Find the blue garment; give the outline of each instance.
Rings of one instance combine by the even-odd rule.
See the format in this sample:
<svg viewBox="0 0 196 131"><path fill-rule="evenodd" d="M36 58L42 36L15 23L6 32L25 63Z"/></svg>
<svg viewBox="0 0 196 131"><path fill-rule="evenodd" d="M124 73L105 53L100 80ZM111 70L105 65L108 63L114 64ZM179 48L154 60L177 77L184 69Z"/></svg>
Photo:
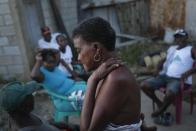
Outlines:
<svg viewBox="0 0 196 131"><path fill-rule="evenodd" d="M165 75L158 75L158 76L154 78L155 77L146 80L147 83L155 90L156 90L162 87L165 87L171 91L176 94L176 92L177 94L180 88L180 79L176 78L169 77Z"/></svg>
<svg viewBox="0 0 196 131"><path fill-rule="evenodd" d="M74 96L78 98L71 102L70 101L66 101L55 97L52 97L55 107L58 111L65 112L76 111L81 110L81 105L83 101L85 92L86 90L86 82L82 81L75 81L71 79L69 79L67 74L63 72L59 69L57 67L52 71L48 71L46 68L42 67L40 69L41 71L44 75L44 80L42 83L46 86L44 86L47 91L47 89L55 93L60 95L65 96L68 98ZM81 92L82 93L78 95L80 96L77 96L77 92Z"/></svg>
<svg viewBox="0 0 196 131"><path fill-rule="evenodd" d="M44 75L44 81L42 82L46 87L47 88L50 90L55 92L56 93L64 95L67 95L68 92L73 86L75 82L74 80L68 78L67 74L63 72L56 67L53 71L48 71L46 68L42 67L40 69L41 71Z"/></svg>
<svg viewBox="0 0 196 131"><path fill-rule="evenodd" d="M55 105L56 109L57 109L62 112L66 112L65 111L69 112L73 111L77 111L81 110L83 103L84 97L86 90L86 82L82 81L79 81L75 82L74 86L68 91L67 96L68 99L71 98L69 99L76 98L72 101L62 101L61 99L57 99L53 98L53 101ZM79 92L81 92L81 94L76 94Z"/></svg>

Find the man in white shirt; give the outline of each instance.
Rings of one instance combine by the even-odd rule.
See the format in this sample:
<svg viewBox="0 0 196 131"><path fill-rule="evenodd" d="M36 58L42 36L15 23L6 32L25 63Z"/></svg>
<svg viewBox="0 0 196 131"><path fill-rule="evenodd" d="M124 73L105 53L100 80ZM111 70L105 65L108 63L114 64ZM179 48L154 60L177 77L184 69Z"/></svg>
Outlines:
<svg viewBox="0 0 196 131"><path fill-rule="evenodd" d="M182 79L186 84L191 85L192 83L192 79L190 75L196 72L196 70L193 66L194 61L196 57L196 48L191 46L187 41L188 39L188 34L185 30L181 29L176 30L176 31L174 35L175 39L175 43L176 45L171 46L168 50L166 59L163 61L161 67L160 65L158 66L163 68L159 68L159 75L154 78L149 79L141 83L141 88L147 96L148 96L157 104L158 108L159 109L152 113L152 117L156 117L162 114L172 102L175 98L175 94L179 91ZM163 102L160 100L158 98L155 94L155 90L159 89L161 87L166 87L166 91L165 96Z"/></svg>
<svg viewBox="0 0 196 131"><path fill-rule="evenodd" d="M46 26L41 28L42 37L38 42L38 48L41 49L46 49L50 48L53 49L57 49L58 51L59 47L56 41L56 36L60 34L58 33L51 33L50 29L48 29L50 28Z"/></svg>

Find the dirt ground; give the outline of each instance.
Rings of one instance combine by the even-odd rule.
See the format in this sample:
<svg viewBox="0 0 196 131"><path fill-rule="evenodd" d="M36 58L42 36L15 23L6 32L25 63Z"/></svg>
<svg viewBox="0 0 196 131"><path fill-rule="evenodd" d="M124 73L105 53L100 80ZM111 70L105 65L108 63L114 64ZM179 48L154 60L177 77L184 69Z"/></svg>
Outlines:
<svg viewBox="0 0 196 131"><path fill-rule="evenodd" d="M50 99L47 94L48 93L42 92L40 93L38 93L34 95L35 104L34 108L33 113L37 114L37 115L45 120L48 120L52 118L53 116L53 112L54 110L53 105ZM8 114L4 111L0 110L0 131L10 131L9 128L9 120L10 118ZM79 124L79 117L74 116L69 118L69 122L75 124Z"/></svg>
<svg viewBox="0 0 196 131"><path fill-rule="evenodd" d="M48 95L46 94L48 93L42 92L40 93L35 94L34 100L35 100L34 110L33 113L37 114L37 115L46 120L48 120L52 118L54 109L53 106L53 105Z"/></svg>

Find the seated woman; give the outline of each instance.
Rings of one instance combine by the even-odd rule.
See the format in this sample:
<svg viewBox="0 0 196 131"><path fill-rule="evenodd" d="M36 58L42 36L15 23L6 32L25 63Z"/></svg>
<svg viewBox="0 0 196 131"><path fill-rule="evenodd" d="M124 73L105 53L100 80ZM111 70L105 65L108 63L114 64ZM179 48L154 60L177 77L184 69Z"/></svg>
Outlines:
<svg viewBox="0 0 196 131"><path fill-rule="evenodd" d="M37 54L36 57L36 62L32 70L31 75L32 79L33 79L39 82L43 83L45 89L60 95L70 97L74 95L80 98L80 100L82 100L84 96L84 93L86 89L86 83L83 81L77 81L69 78L66 73L65 73L58 69L58 65L56 61L56 53L59 53L55 51L57 50L46 49L42 51L43 52ZM73 104L67 101L63 101L60 99L55 98L53 101L55 106L58 110L63 112L65 111L67 112L76 110L80 110L81 106L80 104L79 106L76 100Z"/></svg>
<svg viewBox="0 0 196 131"><path fill-rule="evenodd" d="M56 36L56 40L58 45L59 45L60 56L60 60L59 69L66 73L70 76L74 76L73 77L76 75L74 71L73 73L73 68L71 64L72 62L72 56L73 58L72 52L70 46L69 46L67 41L64 35L62 34L60 34Z"/></svg>
<svg viewBox="0 0 196 131"><path fill-rule="evenodd" d="M86 81L87 81L88 78L90 73L88 73L84 71L82 65L75 61L72 61L73 56L71 48L69 45L65 35L61 34L60 34L56 36L56 40L58 45L59 45L60 57L59 69L68 74L68 76L73 77L71 78L77 79L79 77ZM74 64L74 67L77 67L77 71L76 69L75 71L72 64Z"/></svg>
<svg viewBox="0 0 196 131"><path fill-rule="evenodd" d="M99 17L95 17L87 20L81 23L73 32L73 37L74 45L78 52L78 59L83 65L86 71L94 71L88 80L87 85L87 89L81 115L81 120L80 127L81 131L140 131L140 127L142 123L140 119L140 89L133 75L130 70L126 66L121 64L118 59L114 51L116 38L115 32L109 23L103 19Z"/></svg>

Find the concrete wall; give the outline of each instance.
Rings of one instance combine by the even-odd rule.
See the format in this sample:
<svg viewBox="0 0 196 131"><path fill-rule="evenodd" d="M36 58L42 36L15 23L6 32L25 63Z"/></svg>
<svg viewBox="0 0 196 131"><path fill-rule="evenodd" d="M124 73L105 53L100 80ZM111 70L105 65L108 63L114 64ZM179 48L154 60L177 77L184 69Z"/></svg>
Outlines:
<svg viewBox="0 0 196 131"><path fill-rule="evenodd" d="M58 8L59 7L62 18L69 34L71 35L73 29L76 25L78 20L77 19L77 0L56 0L57 4ZM45 21L45 25L50 26L53 31L57 31L54 18L53 13L51 10L51 7L49 3L49 0L42 0L42 5L43 13Z"/></svg>
<svg viewBox="0 0 196 131"><path fill-rule="evenodd" d="M52 31L57 31L56 27L56 23L55 22L53 13L51 9L51 7L49 1L50 0L41 0L41 4L44 18L45 25L50 27Z"/></svg>
<svg viewBox="0 0 196 131"><path fill-rule="evenodd" d="M24 44L24 42L21 36L20 24L19 23L17 13L15 0L0 0L0 76L6 79L16 78L21 79L26 78L25 73L28 72L28 66L25 55L25 51L22 44Z"/></svg>
<svg viewBox="0 0 196 131"><path fill-rule="evenodd" d="M60 2L59 6L62 17L65 25L70 36L72 33L73 29L77 24L78 20L77 11L77 0L59 0L59 4Z"/></svg>
<svg viewBox="0 0 196 131"><path fill-rule="evenodd" d="M27 54L29 50L27 52L26 44L30 44L26 41L25 37L25 33L22 29L21 21L20 21L22 17L17 6L17 0L0 0L0 81L2 79L1 78L10 79L15 78L19 79L28 80L30 75L30 61L32 61L27 58ZM77 0L58 0L59 4L60 11L63 16L64 23L66 24L67 30L70 34L77 23ZM41 0L41 5L43 13L44 21L45 25L48 25L54 32L57 31L55 22L54 17L49 4L49 0Z"/></svg>

